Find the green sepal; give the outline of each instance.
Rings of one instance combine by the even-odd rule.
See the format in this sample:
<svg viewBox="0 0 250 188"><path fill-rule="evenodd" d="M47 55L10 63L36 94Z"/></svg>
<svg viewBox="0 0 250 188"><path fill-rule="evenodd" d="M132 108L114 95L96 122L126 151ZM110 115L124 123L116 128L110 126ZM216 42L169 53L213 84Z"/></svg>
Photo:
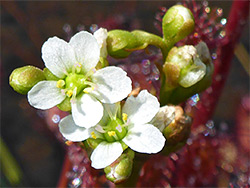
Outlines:
<svg viewBox="0 0 250 188"><path fill-rule="evenodd" d="M71 111L71 105L70 98L68 97L66 97L61 103L57 105L58 108L63 111Z"/></svg>
<svg viewBox="0 0 250 188"><path fill-rule="evenodd" d="M43 71L44 74L46 78L46 80L52 80L56 81L60 79L61 78L59 78L52 73L48 68L44 68Z"/></svg>
<svg viewBox="0 0 250 188"><path fill-rule="evenodd" d="M11 74L9 78L9 83L13 89L17 92L21 94L27 94L30 89L36 84L40 81L42 81L46 79L44 75L42 70L36 67L28 65L28 66L21 67L14 70Z"/></svg>
<svg viewBox="0 0 250 188"><path fill-rule="evenodd" d="M89 138L88 137L87 142L90 148L91 147L93 149L95 149L103 140L99 138L95 139L93 138Z"/></svg>

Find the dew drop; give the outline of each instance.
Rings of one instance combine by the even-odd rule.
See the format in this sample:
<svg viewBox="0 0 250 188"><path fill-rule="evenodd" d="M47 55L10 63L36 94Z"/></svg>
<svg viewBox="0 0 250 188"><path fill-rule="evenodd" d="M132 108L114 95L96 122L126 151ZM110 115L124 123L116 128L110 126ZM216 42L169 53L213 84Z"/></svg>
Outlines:
<svg viewBox="0 0 250 188"><path fill-rule="evenodd" d="M80 23L77 27L77 31L82 31L86 30L85 26L81 24Z"/></svg>
<svg viewBox="0 0 250 188"><path fill-rule="evenodd" d="M221 31L219 35L221 38L225 37L226 33L225 31Z"/></svg>
<svg viewBox="0 0 250 188"><path fill-rule="evenodd" d="M206 7L208 6L208 1L204 0L202 3L203 6Z"/></svg>
<svg viewBox="0 0 250 188"><path fill-rule="evenodd" d="M196 37L197 39L199 35L196 31L194 34L195 39Z"/></svg>
<svg viewBox="0 0 250 188"><path fill-rule="evenodd" d="M210 9L211 11L210 7L206 7L205 10L206 13L210 13Z"/></svg>
<svg viewBox="0 0 250 188"><path fill-rule="evenodd" d="M97 29L98 31L98 25L96 24L92 24L90 27L90 30L93 34Z"/></svg>
<svg viewBox="0 0 250 188"><path fill-rule="evenodd" d="M208 120L210 121L207 121L206 126L210 129L212 129L214 126L214 122L212 120Z"/></svg>
<svg viewBox="0 0 250 188"><path fill-rule="evenodd" d="M186 143L189 145L191 145L193 142L191 138L188 138Z"/></svg>
<svg viewBox="0 0 250 188"><path fill-rule="evenodd" d="M139 72L140 71L140 67L136 64L132 64L134 65L131 65L130 69L134 74Z"/></svg>
<svg viewBox="0 0 250 188"><path fill-rule="evenodd" d="M222 8L218 8L216 11L216 12L219 17L223 15L223 9Z"/></svg>
<svg viewBox="0 0 250 188"><path fill-rule="evenodd" d="M193 95L190 99L191 99L189 103L190 103L191 106L195 106L200 99L198 94Z"/></svg>
<svg viewBox="0 0 250 188"><path fill-rule="evenodd" d="M142 61L142 64L143 68L148 68L150 65L150 61L147 59L146 59Z"/></svg>
<svg viewBox="0 0 250 188"><path fill-rule="evenodd" d="M64 32L68 33L72 31L72 29L70 25L68 24L64 24L63 28Z"/></svg>
<svg viewBox="0 0 250 188"><path fill-rule="evenodd" d="M76 188L80 186L82 182L80 178L76 177L78 178L74 178L76 179L72 180L72 184L74 188Z"/></svg>
<svg viewBox="0 0 250 188"><path fill-rule="evenodd" d="M210 131L206 130L203 132L204 136L208 136L209 134L209 132Z"/></svg>
<svg viewBox="0 0 250 188"><path fill-rule="evenodd" d="M226 18L222 18L220 22L223 26L224 25L227 23L227 19Z"/></svg>
<svg viewBox="0 0 250 188"><path fill-rule="evenodd" d="M175 161L177 161L179 158L177 154L173 153L174 154L171 154L170 158L171 156L171 160L172 159Z"/></svg>
<svg viewBox="0 0 250 188"><path fill-rule="evenodd" d="M60 116L58 114L54 114L52 117L52 121L55 123L59 123L60 119Z"/></svg>
<svg viewBox="0 0 250 188"><path fill-rule="evenodd" d="M217 54L216 53L212 53L212 59L216 59L217 58Z"/></svg>

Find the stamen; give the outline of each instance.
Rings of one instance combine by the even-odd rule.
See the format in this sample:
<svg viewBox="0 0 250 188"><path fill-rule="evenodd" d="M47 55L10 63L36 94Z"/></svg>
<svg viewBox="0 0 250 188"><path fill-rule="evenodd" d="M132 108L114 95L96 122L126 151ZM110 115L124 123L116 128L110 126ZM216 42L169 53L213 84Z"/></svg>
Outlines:
<svg viewBox="0 0 250 188"><path fill-rule="evenodd" d="M126 122L128 117L129 116L125 113L122 113L122 118L124 122Z"/></svg>
<svg viewBox="0 0 250 188"><path fill-rule="evenodd" d="M65 144L69 146L73 144L73 142L71 141L66 141Z"/></svg>
<svg viewBox="0 0 250 188"><path fill-rule="evenodd" d="M94 74L96 71L96 69L94 67L90 69L85 75L86 79L90 76Z"/></svg>
<svg viewBox="0 0 250 188"><path fill-rule="evenodd" d="M95 139L97 139L95 132L93 132L95 131L91 132L91 137Z"/></svg>
<svg viewBox="0 0 250 188"><path fill-rule="evenodd" d="M65 81L63 80L58 80L56 86L58 88L63 88L64 84L65 86Z"/></svg>
<svg viewBox="0 0 250 188"><path fill-rule="evenodd" d="M95 128L95 130L101 133L105 133L106 132L102 127L102 126L98 124Z"/></svg>
<svg viewBox="0 0 250 188"><path fill-rule="evenodd" d="M122 128L120 124L115 128L121 133L122 132Z"/></svg>
<svg viewBox="0 0 250 188"><path fill-rule="evenodd" d="M67 91L66 94L69 98L70 97L73 95L73 89L72 91L71 89Z"/></svg>
<svg viewBox="0 0 250 188"><path fill-rule="evenodd" d="M108 134L111 138L111 136L115 136L115 134L116 136L115 131L108 131Z"/></svg>
<svg viewBox="0 0 250 188"><path fill-rule="evenodd" d="M78 62L74 64L74 65L76 72L76 73L80 73L82 68L82 64Z"/></svg>
<svg viewBox="0 0 250 188"><path fill-rule="evenodd" d="M87 94L94 90L95 89L92 85L92 87L88 87L83 90L83 92Z"/></svg>

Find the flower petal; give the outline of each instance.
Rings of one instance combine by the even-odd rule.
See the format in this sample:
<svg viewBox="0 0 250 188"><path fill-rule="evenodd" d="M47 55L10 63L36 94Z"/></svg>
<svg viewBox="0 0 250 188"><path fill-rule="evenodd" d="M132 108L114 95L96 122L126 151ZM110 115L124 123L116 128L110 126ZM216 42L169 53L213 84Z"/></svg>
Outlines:
<svg viewBox="0 0 250 188"><path fill-rule="evenodd" d="M46 67L55 75L60 78L64 78L66 72L68 72L68 73L72 71L72 67L76 62L74 51L72 47L65 41L56 37L52 37L54 38L50 38L43 44L42 49L42 58L44 62Z"/></svg>
<svg viewBox="0 0 250 188"><path fill-rule="evenodd" d="M131 92L132 88L131 82L132 83L131 79L127 76L127 73L120 68L112 66L110 66L102 69L100 69L93 74L92 80L96 85L96 87L94 91L92 91L92 94L96 96L101 102L106 103L115 103L127 97L127 95Z"/></svg>
<svg viewBox="0 0 250 188"><path fill-rule="evenodd" d="M152 153L156 153L160 151L161 151L164 146L165 142L165 139L163 135L159 130L159 129L154 126L150 124L144 124L142 125L133 125L135 126L131 128L127 134L126 137L123 138L123 142L129 146L132 150L142 153L148 153L148 154Z"/></svg>
<svg viewBox="0 0 250 188"><path fill-rule="evenodd" d="M29 91L27 96L29 101L30 105L38 109L42 109L43 110L51 108L59 104L64 100L66 96L61 93L61 89L60 89L56 87L57 81L43 81L39 82Z"/></svg>
<svg viewBox="0 0 250 188"><path fill-rule="evenodd" d="M111 164L121 155L123 151L122 146L120 143L121 142L116 142L110 143L103 141L96 147L92 154L90 158L92 162L91 166L97 169L101 169Z"/></svg>
<svg viewBox="0 0 250 188"><path fill-rule="evenodd" d="M137 124L141 124L148 123L156 114L159 110L159 107L160 105L156 97L150 94L147 90L142 90L137 97L131 96L127 99L122 109L122 112L127 114L128 116L128 122L130 123Z"/></svg>
<svg viewBox="0 0 250 188"><path fill-rule="evenodd" d="M83 71L87 72L88 71L96 66L99 60L100 56L100 49L98 44L94 36L91 34L85 31L81 31L73 36L70 41L69 44L73 47L77 61L78 62L82 64L83 70Z"/></svg>
<svg viewBox="0 0 250 188"><path fill-rule="evenodd" d="M103 107L101 103L96 99L92 96L88 94L83 94L82 96L78 97L77 98L75 102L74 100L71 104L72 110L72 114L74 121L78 126L88 128L95 126L101 119L103 115Z"/></svg>
<svg viewBox="0 0 250 188"><path fill-rule="evenodd" d="M107 49L107 45L106 40L108 36L108 34L107 29L103 28L98 29L97 31L95 31L93 35L94 35L94 36L97 40L98 44L100 48L100 56L106 58L108 54Z"/></svg>
<svg viewBox="0 0 250 188"><path fill-rule="evenodd" d="M88 129L81 127L77 126L74 122L72 116L73 115L68 115L60 121L59 126L59 130L64 137L68 140L75 142L78 142L83 141L91 137L91 131L93 131L92 129Z"/></svg>

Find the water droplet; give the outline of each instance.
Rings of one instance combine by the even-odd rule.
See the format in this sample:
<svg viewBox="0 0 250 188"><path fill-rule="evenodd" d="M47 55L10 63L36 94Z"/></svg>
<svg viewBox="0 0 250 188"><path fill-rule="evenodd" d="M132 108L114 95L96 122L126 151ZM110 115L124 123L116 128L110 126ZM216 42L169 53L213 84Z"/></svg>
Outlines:
<svg viewBox="0 0 250 188"><path fill-rule="evenodd" d="M142 65L144 68L148 68L150 65L151 64L149 60L147 59L146 59L142 61Z"/></svg>
<svg viewBox="0 0 250 188"><path fill-rule="evenodd" d="M216 59L217 58L217 54L216 53L212 53L212 59Z"/></svg>
<svg viewBox="0 0 250 188"><path fill-rule="evenodd" d="M204 136L208 136L209 134L209 132L210 131L206 130L203 132Z"/></svg>
<svg viewBox="0 0 250 188"><path fill-rule="evenodd" d="M64 32L68 33L72 31L72 29L70 25L68 24L64 24L63 28Z"/></svg>
<svg viewBox="0 0 250 188"><path fill-rule="evenodd" d="M189 145L191 145L193 142L191 138L188 138L186 143Z"/></svg>
<svg viewBox="0 0 250 188"><path fill-rule="evenodd" d="M172 159L175 161L177 161L179 158L177 154L173 153L174 154L171 154L170 158L171 156L171 160Z"/></svg>
<svg viewBox="0 0 250 188"><path fill-rule="evenodd" d="M80 23L77 27L77 31L82 31L86 30L85 26L81 24Z"/></svg>
<svg viewBox="0 0 250 188"><path fill-rule="evenodd" d="M216 11L216 12L219 17L223 15L223 9L222 8L218 8Z"/></svg>
<svg viewBox="0 0 250 188"><path fill-rule="evenodd" d="M139 72L140 71L140 67L136 64L132 64L134 65L131 65L130 69L134 74Z"/></svg>
<svg viewBox="0 0 250 188"><path fill-rule="evenodd" d="M208 1L204 0L202 3L203 6L206 7L208 6Z"/></svg>
<svg viewBox="0 0 250 188"><path fill-rule="evenodd" d="M195 39L196 37L197 39L199 35L196 31L194 34Z"/></svg>
<svg viewBox="0 0 250 188"><path fill-rule="evenodd" d="M210 129L212 129L214 126L214 122L212 120L208 120L210 121L207 121L206 126Z"/></svg>
<svg viewBox="0 0 250 188"><path fill-rule="evenodd" d="M206 13L210 13L210 9L211 11L210 7L206 7L205 10Z"/></svg>
<svg viewBox="0 0 250 188"><path fill-rule="evenodd" d="M198 94L193 95L190 99L191 99L189 102L189 103L191 106L195 106L200 99Z"/></svg>
<svg viewBox="0 0 250 188"><path fill-rule="evenodd" d="M225 37L226 33L225 31L221 31L219 35L221 39L222 38Z"/></svg>
<svg viewBox="0 0 250 188"><path fill-rule="evenodd" d="M76 178L72 181L72 185L76 188L80 186L82 182L80 178L76 177L78 178Z"/></svg>
<svg viewBox="0 0 250 188"><path fill-rule="evenodd" d="M226 18L222 18L220 22L223 26L224 25L227 23L227 19Z"/></svg>
<svg viewBox="0 0 250 188"><path fill-rule="evenodd" d="M93 34L97 29L98 31L98 25L96 24L92 24L90 27L90 30Z"/></svg>
<svg viewBox="0 0 250 188"><path fill-rule="evenodd" d="M76 166L75 164L72 169L73 169L74 172L77 172L78 168L77 164Z"/></svg>
<svg viewBox="0 0 250 188"><path fill-rule="evenodd" d="M60 119L60 116L58 114L54 114L52 117L52 121L55 123L59 123Z"/></svg>

